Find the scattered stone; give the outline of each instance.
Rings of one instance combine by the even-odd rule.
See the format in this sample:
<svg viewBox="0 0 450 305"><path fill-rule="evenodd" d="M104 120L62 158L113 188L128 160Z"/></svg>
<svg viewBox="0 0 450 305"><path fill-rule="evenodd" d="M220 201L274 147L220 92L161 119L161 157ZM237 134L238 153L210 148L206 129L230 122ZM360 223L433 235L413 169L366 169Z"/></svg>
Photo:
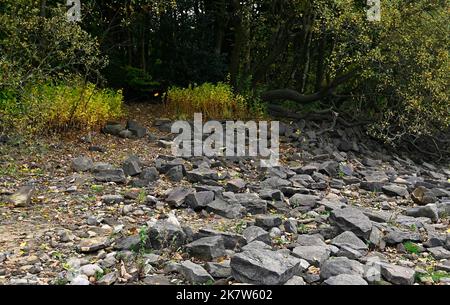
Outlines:
<svg viewBox="0 0 450 305"><path fill-rule="evenodd" d="M298 233L297 221L294 219L286 219L288 220L284 221L283 226L286 232L296 234Z"/></svg>
<svg viewBox="0 0 450 305"><path fill-rule="evenodd" d="M139 175L142 171L139 161L134 158L129 158L123 163L122 167L125 175L128 176L135 176Z"/></svg>
<svg viewBox="0 0 450 305"><path fill-rule="evenodd" d="M292 207L306 206L312 209L316 206L320 199L319 197L313 195L295 194L289 199L289 203L290 203Z"/></svg>
<svg viewBox="0 0 450 305"><path fill-rule="evenodd" d="M391 185L386 185L382 187L382 191L386 194L392 196L406 197L409 195L408 191L406 187L400 186L393 184L389 184Z"/></svg>
<svg viewBox="0 0 450 305"><path fill-rule="evenodd" d="M381 270L381 274L385 279L393 284L400 285L412 285L414 282L416 272L413 269L386 263L379 264Z"/></svg>
<svg viewBox="0 0 450 305"><path fill-rule="evenodd" d="M178 165L173 167L169 170L168 170L166 174L169 179L173 182L180 182L183 178L184 176L183 171L183 167L182 165Z"/></svg>
<svg viewBox="0 0 450 305"><path fill-rule="evenodd" d="M306 284L303 278L299 276L294 276L283 285L290 285L301 286L306 285Z"/></svg>
<svg viewBox="0 0 450 305"><path fill-rule="evenodd" d="M338 274L340 275L330 277L326 280L324 282L325 284L330 285L368 285L368 284L361 276L349 274Z"/></svg>
<svg viewBox="0 0 450 305"><path fill-rule="evenodd" d="M213 236L201 238L190 243L186 245L186 249L189 254L194 257L205 260L211 260L216 258L226 256L225 250L224 241L221 236Z"/></svg>
<svg viewBox="0 0 450 305"><path fill-rule="evenodd" d="M228 181L226 186L225 189L227 191L236 192L236 193L241 191L245 189L246 185L245 181L242 179L236 178L238 179L233 179Z"/></svg>
<svg viewBox="0 0 450 305"><path fill-rule="evenodd" d="M126 129L127 129L131 132L134 137L139 139L145 137L145 136L147 133L147 129L136 122L134 121L130 121L130 119L127 123Z"/></svg>
<svg viewBox="0 0 450 305"><path fill-rule="evenodd" d="M305 260L312 265L317 266L321 266L323 262L325 262L329 257L331 253L331 251L328 246L299 246L295 248L294 248L292 254L297 257Z"/></svg>
<svg viewBox="0 0 450 305"><path fill-rule="evenodd" d="M269 232L268 232L261 228L256 226L250 226L243 231L243 235L249 244L253 241L259 241L263 242L267 244L271 244L271 240Z"/></svg>
<svg viewBox="0 0 450 305"><path fill-rule="evenodd" d="M110 246L110 242L108 238L107 238L95 237L97 238L84 239L79 243L77 247L77 251L81 253L90 253L98 251L102 249L104 249Z"/></svg>
<svg viewBox="0 0 450 305"><path fill-rule="evenodd" d="M258 249L253 248L237 254L232 257L230 263L233 277L240 282L245 283L264 285L279 285L285 283L301 270L300 266L301 260L297 258L274 251Z"/></svg>
<svg viewBox="0 0 450 305"><path fill-rule="evenodd" d="M372 224L369 218L356 208L349 207L342 209L336 209L331 212L329 219L331 223L339 227L343 231L352 231L357 236L366 239L370 236L370 233L372 228Z"/></svg>
<svg viewBox="0 0 450 305"><path fill-rule="evenodd" d="M437 206L434 204L429 204L420 207L410 208L406 210L406 214L407 216L416 217L425 217L429 218L433 221L435 222L439 220L439 214Z"/></svg>
<svg viewBox="0 0 450 305"><path fill-rule="evenodd" d="M346 274L358 276L364 276L364 265L363 265L357 261L349 259L345 257L337 257L335 258L331 258L322 264L320 271L320 277L325 280L334 276L337 276L342 274Z"/></svg>
<svg viewBox="0 0 450 305"><path fill-rule="evenodd" d="M422 186L418 186L411 194L411 197L415 203L421 205L425 205L436 202L438 200L437 199L433 193L426 188Z"/></svg>
<svg viewBox="0 0 450 305"><path fill-rule="evenodd" d="M418 233L406 231L398 230L399 229L394 229L388 233L384 236L384 240L387 244L392 245L393 245L407 241L415 241L413 242L421 241L420 234Z"/></svg>
<svg viewBox="0 0 450 305"><path fill-rule="evenodd" d="M352 232L350 231L346 231L332 239L331 244L336 246L338 247L342 247L346 246L359 251L364 251L368 250L368 246Z"/></svg>
<svg viewBox="0 0 450 305"><path fill-rule="evenodd" d="M298 236L296 243L301 246L327 246L327 245L324 241L322 236L320 234L316 234L312 235L303 234Z"/></svg>
<svg viewBox="0 0 450 305"><path fill-rule="evenodd" d="M179 187L175 187L167 192L166 194L167 196L166 201L170 206L175 207L179 207L183 205L188 195L194 193L194 189L190 188Z"/></svg>
<svg viewBox="0 0 450 305"><path fill-rule="evenodd" d="M117 123L108 123L102 130L103 133L118 136L121 131L125 129L124 128L121 124Z"/></svg>
<svg viewBox="0 0 450 305"><path fill-rule="evenodd" d="M185 261L181 263L180 271L186 279L188 281L193 284L201 284L210 283L214 282L214 280L210 274L202 267L190 261Z"/></svg>
<svg viewBox="0 0 450 305"><path fill-rule="evenodd" d="M181 227L167 220L159 220L149 229L148 234L149 237L148 242L148 246L154 249L168 248L177 249L185 244L186 239L186 235Z"/></svg>
<svg viewBox="0 0 450 305"><path fill-rule="evenodd" d="M81 157L74 158L72 161L72 169L77 172L85 172L91 170L94 164L92 160L90 158L83 156L79 156Z"/></svg>
<svg viewBox="0 0 450 305"><path fill-rule="evenodd" d="M450 259L450 251L441 246L441 247L428 248L428 250L433 256L436 260L449 259Z"/></svg>
<svg viewBox="0 0 450 305"><path fill-rule="evenodd" d="M215 278L229 278L231 275L231 271L230 260L226 260L219 263L211 262L207 262L205 267L209 274Z"/></svg>
<svg viewBox="0 0 450 305"><path fill-rule="evenodd" d="M99 182L109 182L122 183L126 183L127 180L124 172L123 169L101 169L96 172L94 176L95 180Z"/></svg>
<svg viewBox="0 0 450 305"><path fill-rule="evenodd" d="M26 207L30 205L35 190L34 186L28 185L30 186L24 186L22 187L16 192L8 198L8 200L13 206L18 207Z"/></svg>
<svg viewBox="0 0 450 305"><path fill-rule="evenodd" d="M101 285L105 285L109 286L114 284L117 280L118 279L117 274L116 272L110 272L99 279L96 283L96 284Z"/></svg>
<svg viewBox="0 0 450 305"><path fill-rule="evenodd" d="M247 242L243 235L239 235L241 234L227 232L217 231L209 229L200 229L198 233L199 238L211 236L219 236L223 239L225 248L231 250L242 247L247 244Z"/></svg>
<svg viewBox="0 0 450 305"><path fill-rule="evenodd" d="M235 199L231 200L233 202L237 203L241 205L245 208L247 212L254 215L259 214L265 214L267 211L267 203L266 201L261 199L256 193L243 193L241 194L235 194Z"/></svg>
<svg viewBox="0 0 450 305"><path fill-rule="evenodd" d="M224 199L217 198L212 202L207 205L207 210L208 212L212 212L220 216L231 219L238 219L243 217L246 211L246 209L241 205L237 203L229 203L223 200Z"/></svg>
<svg viewBox="0 0 450 305"><path fill-rule="evenodd" d="M255 219L255 226L261 227L262 228L266 230L270 230L271 228L278 227L281 225L282 221L281 217L277 215L258 215Z"/></svg>
<svg viewBox="0 0 450 305"><path fill-rule="evenodd" d="M202 191L204 192L200 192L190 193L186 198L186 204L191 208L195 210L198 210L206 208L208 204L209 204L214 201L215 196L214 192L210 191Z"/></svg>

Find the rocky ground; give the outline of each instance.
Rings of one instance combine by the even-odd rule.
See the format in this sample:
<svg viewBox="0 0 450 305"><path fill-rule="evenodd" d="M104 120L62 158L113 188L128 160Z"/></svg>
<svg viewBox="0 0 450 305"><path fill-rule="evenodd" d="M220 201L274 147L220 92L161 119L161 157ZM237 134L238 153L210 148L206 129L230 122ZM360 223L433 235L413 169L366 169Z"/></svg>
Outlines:
<svg viewBox="0 0 450 305"><path fill-rule="evenodd" d="M292 284L296 285L377 284L450 284L450 166L411 161L399 152L389 152L363 134L358 128L337 128L323 133L327 127L304 121L282 123L282 167L267 169L260 168L258 160L247 158L172 158L170 151L170 121L161 119L156 108L140 105L127 115L135 121L124 125L108 125L103 132L63 139L51 137L28 143L2 137L0 148L0 284L80 284L84 285L139 284Z"/></svg>

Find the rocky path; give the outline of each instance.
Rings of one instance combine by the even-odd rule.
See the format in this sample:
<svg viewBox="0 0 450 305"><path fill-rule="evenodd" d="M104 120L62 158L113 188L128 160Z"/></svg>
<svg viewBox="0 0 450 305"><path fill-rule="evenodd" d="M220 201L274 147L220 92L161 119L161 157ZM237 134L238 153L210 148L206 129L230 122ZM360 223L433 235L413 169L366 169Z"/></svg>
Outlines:
<svg viewBox="0 0 450 305"><path fill-rule="evenodd" d="M221 158L174 158L170 156L170 121L144 115L140 111L129 115L137 120L126 125L109 125L104 131L110 134L92 134L63 141L50 138L37 143L19 145L13 141L0 145L0 284L220 284L250 283L255 284L329 285L350 284L450 284L450 167L412 161L399 153L389 153L355 129L343 128L319 136L320 126L303 121L282 125L282 166L270 169L259 169L257 160Z"/></svg>

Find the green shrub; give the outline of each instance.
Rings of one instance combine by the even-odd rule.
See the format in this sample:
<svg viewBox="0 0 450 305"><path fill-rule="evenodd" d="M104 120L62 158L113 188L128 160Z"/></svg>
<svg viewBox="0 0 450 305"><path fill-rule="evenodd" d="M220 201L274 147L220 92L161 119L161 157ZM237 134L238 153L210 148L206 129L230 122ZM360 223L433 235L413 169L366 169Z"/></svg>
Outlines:
<svg viewBox="0 0 450 305"><path fill-rule="evenodd" d="M258 100L251 99L234 93L230 85L225 83L220 82L216 84L205 83L199 86L190 86L187 88L171 87L167 93L167 102L166 106L169 113L179 118L186 118L193 117L193 113L202 113L206 118L215 119L243 119L250 118L257 119L264 116L264 105Z"/></svg>
<svg viewBox="0 0 450 305"><path fill-rule="evenodd" d="M65 84L59 84L55 85L51 84L38 85L27 88L22 96L18 98L12 94L4 92L0 94L0 115L8 126L14 127L22 132L29 133L42 133L54 131L63 131L72 128L84 130L90 130L98 128L105 124L109 120L113 120L119 118L122 114L122 92L108 89L99 89L94 84L88 83L77 82L71 85Z"/></svg>

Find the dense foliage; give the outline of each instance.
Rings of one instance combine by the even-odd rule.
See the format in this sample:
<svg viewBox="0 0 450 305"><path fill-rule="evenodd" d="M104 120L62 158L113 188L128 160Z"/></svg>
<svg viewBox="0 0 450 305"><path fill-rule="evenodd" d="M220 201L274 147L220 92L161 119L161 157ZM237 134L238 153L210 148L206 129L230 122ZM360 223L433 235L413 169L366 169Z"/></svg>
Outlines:
<svg viewBox="0 0 450 305"><path fill-rule="evenodd" d="M331 107L347 119L368 121L371 134L388 142L395 143L407 141L417 145L424 139L444 143L450 126L450 72L449 45L450 3L445 0L401 0L381 1L382 11L381 22L368 21L366 1L340 0L141 0L82 1L82 21L69 26L56 11L65 1L53 0L17 1L5 0L0 3L0 66L0 85L5 96L28 82L38 82L44 79L72 78L76 74L97 83L100 70L110 86L123 89L127 99L149 99L174 86L187 87L191 84L214 83L228 80L235 92L250 100L257 100L264 92L286 88L293 89L297 94L294 99L278 94L265 101L287 106L289 112L301 109L327 109ZM217 88L206 84L212 95ZM188 92L177 89L177 95L182 96Z"/></svg>

